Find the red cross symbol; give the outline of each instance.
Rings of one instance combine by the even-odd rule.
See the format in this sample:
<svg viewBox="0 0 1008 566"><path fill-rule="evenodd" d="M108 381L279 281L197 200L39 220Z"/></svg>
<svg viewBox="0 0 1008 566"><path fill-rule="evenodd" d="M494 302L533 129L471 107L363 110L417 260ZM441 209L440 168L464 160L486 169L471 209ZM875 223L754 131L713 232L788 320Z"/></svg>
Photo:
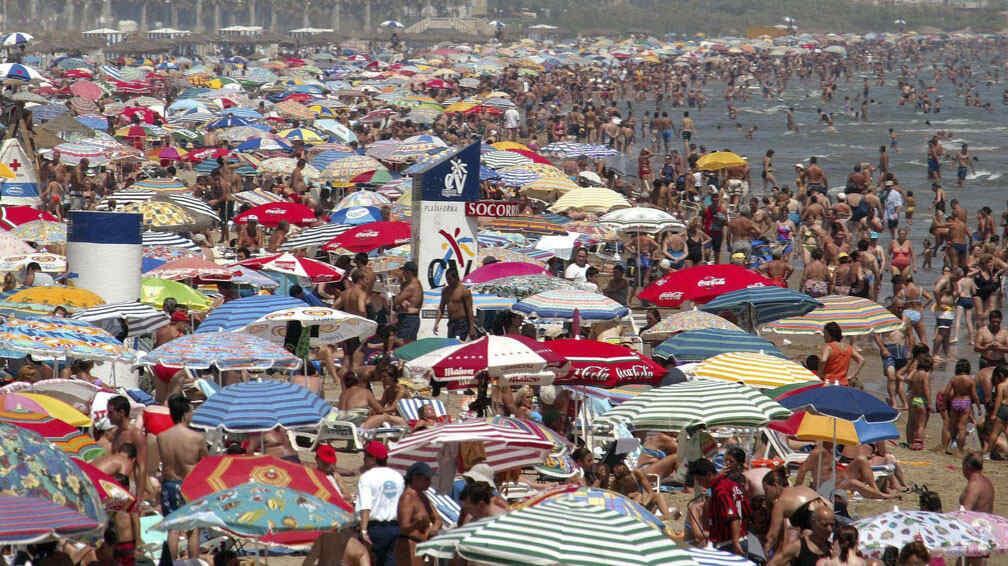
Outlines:
<svg viewBox="0 0 1008 566"><path fill-rule="evenodd" d="M17 159L14 159L9 165L11 169L12 169L16 172L22 165Z"/></svg>

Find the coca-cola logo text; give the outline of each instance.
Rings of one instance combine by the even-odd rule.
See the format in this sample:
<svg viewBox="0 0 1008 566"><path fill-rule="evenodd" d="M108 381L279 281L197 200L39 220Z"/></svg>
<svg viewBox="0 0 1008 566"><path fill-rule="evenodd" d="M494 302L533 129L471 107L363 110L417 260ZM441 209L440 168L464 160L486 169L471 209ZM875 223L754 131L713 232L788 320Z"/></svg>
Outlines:
<svg viewBox="0 0 1008 566"><path fill-rule="evenodd" d="M724 278L708 276L704 278L697 282L697 286L703 288L712 288L718 286L722 286L726 284L726 280Z"/></svg>

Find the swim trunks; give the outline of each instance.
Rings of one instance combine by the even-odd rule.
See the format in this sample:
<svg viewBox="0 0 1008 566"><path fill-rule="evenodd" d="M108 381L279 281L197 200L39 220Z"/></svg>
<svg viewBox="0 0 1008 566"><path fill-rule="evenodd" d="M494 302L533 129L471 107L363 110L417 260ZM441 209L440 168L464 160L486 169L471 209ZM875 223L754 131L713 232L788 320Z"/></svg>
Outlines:
<svg viewBox="0 0 1008 566"><path fill-rule="evenodd" d="M186 504L181 489L182 485L182 481L178 480L164 480L161 486L161 504L163 516L166 516Z"/></svg>
<svg viewBox="0 0 1008 566"><path fill-rule="evenodd" d="M971 406L971 399L964 397L957 397L951 400L950 407L953 412L964 413L969 413Z"/></svg>

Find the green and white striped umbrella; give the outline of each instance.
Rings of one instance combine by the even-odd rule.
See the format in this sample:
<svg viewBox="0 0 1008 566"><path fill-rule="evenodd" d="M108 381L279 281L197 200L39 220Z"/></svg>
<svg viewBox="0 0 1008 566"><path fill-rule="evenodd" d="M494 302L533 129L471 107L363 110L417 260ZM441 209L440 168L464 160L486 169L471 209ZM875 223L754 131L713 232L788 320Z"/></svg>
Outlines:
<svg viewBox="0 0 1008 566"><path fill-rule="evenodd" d="M648 430L669 432L719 426L761 426L772 420L785 418L790 415L790 411L775 401L770 400L756 389L740 383L730 383L705 379L696 380L655 388L645 392L609 411L602 417L606 420L628 422L637 430Z"/></svg>
<svg viewBox="0 0 1008 566"><path fill-rule="evenodd" d="M600 506L577 501L549 500L540 504L445 532L417 546L417 554L422 556L445 557L457 555L474 563L508 566L531 565L599 566L670 565L697 566L695 562L686 551L650 524Z"/></svg>

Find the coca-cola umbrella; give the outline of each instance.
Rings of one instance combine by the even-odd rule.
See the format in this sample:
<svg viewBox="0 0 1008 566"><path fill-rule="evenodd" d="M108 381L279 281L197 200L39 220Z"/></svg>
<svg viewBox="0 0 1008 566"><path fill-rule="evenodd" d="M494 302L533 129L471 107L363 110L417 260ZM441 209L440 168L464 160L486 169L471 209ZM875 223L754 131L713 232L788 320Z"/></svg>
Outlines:
<svg viewBox="0 0 1008 566"><path fill-rule="evenodd" d="M293 225L307 225L316 221L315 213L311 208L297 203L282 202L263 204L249 209L233 218L236 224L244 224L251 220L255 220L261 225L269 227L275 227L281 222L286 222Z"/></svg>
<svg viewBox="0 0 1008 566"><path fill-rule="evenodd" d="M468 381L485 371L489 377L498 377L506 375L539 374L549 365L558 366L564 362L562 357L548 349L543 343L519 336L502 336L488 335L477 340L456 345L440 348L412 360L405 365L412 374L421 375L429 372L439 381Z"/></svg>
<svg viewBox="0 0 1008 566"><path fill-rule="evenodd" d="M681 306L684 302L705 303L725 293L751 287L768 286L776 286L771 280L751 270L732 264L719 264L715 265L701 265L670 273L644 288L638 295L639 298L663 308L675 308Z"/></svg>
<svg viewBox="0 0 1008 566"><path fill-rule="evenodd" d="M393 247L409 243L411 239L411 229L410 224L404 222L387 221L367 224L355 227L337 236L324 245L323 249L328 251L342 248L351 252L369 252L375 249Z"/></svg>
<svg viewBox="0 0 1008 566"><path fill-rule="evenodd" d="M625 346L590 340L563 339L550 341L545 343L549 349L567 359L571 367L571 374L558 378L554 383L568 385L589 385L609 388L634 383L658 384L667 371L663 366Z"/></svg>

